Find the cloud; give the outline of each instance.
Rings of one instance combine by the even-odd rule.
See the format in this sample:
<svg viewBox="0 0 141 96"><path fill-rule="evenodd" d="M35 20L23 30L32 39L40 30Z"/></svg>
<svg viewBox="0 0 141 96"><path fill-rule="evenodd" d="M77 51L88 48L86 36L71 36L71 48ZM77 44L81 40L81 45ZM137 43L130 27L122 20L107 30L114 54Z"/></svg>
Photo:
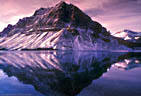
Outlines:
<svg viewBox="0 0 141 96"><path fill-rule="evenodd" d="M105 0L109 2L103 2L101 7L95 8L94 9L92 8L86 9L85 12L90 15L93 19L94 20L96 20L100 22L101 23L112 32L115 32L120 31L124 29L130 29L136 31L141 31L141 19L140 21L141 15L141 3L139 3L139 0Z"/></svg>
<svg viewBox="0 0 141 96"><path fill-rule="evenodd" d="M141 15L141 0L63 0L74 4L82 10L87 14L93 18L93 20L97 20L98 21L103 25L113 32L119 31L127 28L132 30L132 29L136 31L141 31L141 19L140 21ZM0 30L1 30L10 23L15 24L18 20L20 18L26 17L32 15L36 9L38 9L41 7L49 7L54 5L61 0L0 0Z"/></svg>

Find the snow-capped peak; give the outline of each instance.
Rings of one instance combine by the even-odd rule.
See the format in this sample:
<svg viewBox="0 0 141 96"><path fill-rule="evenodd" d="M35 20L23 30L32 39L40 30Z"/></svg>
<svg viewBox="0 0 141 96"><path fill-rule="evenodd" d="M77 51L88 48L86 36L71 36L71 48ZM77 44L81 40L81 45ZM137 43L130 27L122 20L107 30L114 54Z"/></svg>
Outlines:
<svg viewBox="0 0 141 96"><path fill-rule="evenodd" d="M125 30L118 32L115 33L114 36L122 38L125 40L129 40L132 41L137 40L141 38L141 32L136 32L129 30L125 29L127 30Z"/></svg>

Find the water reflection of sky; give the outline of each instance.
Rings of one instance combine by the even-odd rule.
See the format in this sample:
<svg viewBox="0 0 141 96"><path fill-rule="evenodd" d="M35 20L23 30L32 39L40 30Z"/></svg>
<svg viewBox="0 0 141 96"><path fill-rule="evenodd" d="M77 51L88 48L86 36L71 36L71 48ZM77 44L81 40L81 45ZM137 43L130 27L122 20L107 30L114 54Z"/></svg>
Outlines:
<svg viewBox="0 0 141 96"><path fill-rule="evenodd" d="M17 95L20 94L18 95L27 96L25 95L30 96L43 96L43 95L36 91L35 90L33 86L24 84L17 79L18 78L11 76L13 77L8 77L1 69L0 72L0 96L3 95L15 95L13 94Z"/></svg>
<svg viewBox="0 0 141 96"><path fill-rule="evenodd" d="M120 70L114 67L112 67L107 73L103 74L103 76L98 79L93 81L91 85L90 85L86 88L84 88L78 96L140 96L141 94L141 84L140 86L141 82L141 68L135 68L131 70ZM92 94L94 95L91 95Z"/></svg>

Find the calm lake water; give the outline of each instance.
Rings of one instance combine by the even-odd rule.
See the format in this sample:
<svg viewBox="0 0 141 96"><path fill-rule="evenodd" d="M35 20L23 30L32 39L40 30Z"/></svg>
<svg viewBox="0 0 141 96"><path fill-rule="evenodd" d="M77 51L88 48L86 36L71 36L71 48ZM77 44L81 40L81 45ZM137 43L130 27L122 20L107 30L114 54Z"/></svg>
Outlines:
<svg viewBox="0 0 141 96"><path fill-rule="evenodd" d="M23 52L17 51L1 51L0 54L0 96L141 96L141 53L137 52L133 53L121 52L99 52L89 51L85 52L81 51L80 52L68 51L21 51Z"/></svg>

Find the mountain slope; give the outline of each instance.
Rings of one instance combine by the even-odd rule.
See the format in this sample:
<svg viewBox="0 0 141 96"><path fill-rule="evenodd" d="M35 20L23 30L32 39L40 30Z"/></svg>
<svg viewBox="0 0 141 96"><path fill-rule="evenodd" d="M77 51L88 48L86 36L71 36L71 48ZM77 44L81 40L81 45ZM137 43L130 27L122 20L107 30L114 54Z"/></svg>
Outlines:
<svg viewBox="0 0 141 96"><path fill-rule="evenodd" d="M42 48L56 49L67 50L110 50L108 49L115 50L131 50L123 44L119 44L117 39L113 38L113 36L111 36L109 32L107 32L106 28L102 27L102 25L97 22L93 21L92 20L89 16L84 13L78 8L75 6L71 4L67 4L67 3L60 1L55 7L47 8L40 8L38 11L37 9L33 15L34 16L24 18L19 20L17 24L13 26L12 25L8 25L8 27L3 30L4 31L0 33L0 48L3 48L11 50L33 49Z"/></svg>

